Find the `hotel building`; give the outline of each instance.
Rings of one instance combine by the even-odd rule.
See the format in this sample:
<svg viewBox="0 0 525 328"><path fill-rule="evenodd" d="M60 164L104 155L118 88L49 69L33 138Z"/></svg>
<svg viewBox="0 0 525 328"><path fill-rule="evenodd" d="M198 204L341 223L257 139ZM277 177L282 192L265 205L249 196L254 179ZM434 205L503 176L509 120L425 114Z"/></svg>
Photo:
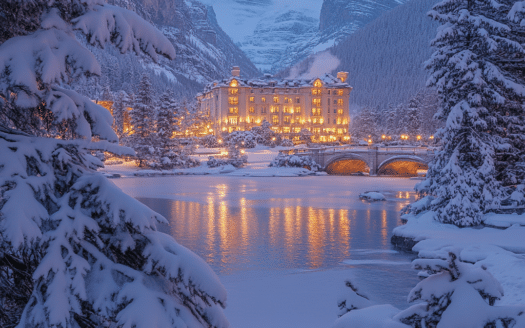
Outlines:
<svg viewBox="0 0 525 328"><path fill-rule="evenodd" d="M258 79L246 80L240 78L240 71L239 67L234 67L230 78L208 84L203 93L197 95L198 107L200 112L208 115L212 124L209 131L218 136L223 132L246 131L266 120L271 124L274 131L283 134L286 138L291 138L303 129L308 129L313 135L313 140L318 142L339 141L349 141L348 131L349 121L349 97L352 87L347 83L348 73L339 71L336 78L328 74L322 77L305 80L301 79L276 79L269 77Z"/></svg>

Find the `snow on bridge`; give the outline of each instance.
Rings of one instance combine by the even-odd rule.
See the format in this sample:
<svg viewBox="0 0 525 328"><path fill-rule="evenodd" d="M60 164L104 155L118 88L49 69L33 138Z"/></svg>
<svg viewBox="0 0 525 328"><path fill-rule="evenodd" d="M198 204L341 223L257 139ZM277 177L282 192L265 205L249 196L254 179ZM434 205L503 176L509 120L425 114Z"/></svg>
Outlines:
<svg viewBox="0 0 525 328"><path fill-rule="evenodd" d="M426 147L406 147L400 146L396 147L360 146L346 146L323 148L310 148L283 150L282 152L288 154L293 154L299 156L309 156L313 159L326 171L330 174L346 175L361 172L368 172L372 175L393 175L410 176L417 175L417 170L428 170L428 163L434 158L434 150Z"/></svg>

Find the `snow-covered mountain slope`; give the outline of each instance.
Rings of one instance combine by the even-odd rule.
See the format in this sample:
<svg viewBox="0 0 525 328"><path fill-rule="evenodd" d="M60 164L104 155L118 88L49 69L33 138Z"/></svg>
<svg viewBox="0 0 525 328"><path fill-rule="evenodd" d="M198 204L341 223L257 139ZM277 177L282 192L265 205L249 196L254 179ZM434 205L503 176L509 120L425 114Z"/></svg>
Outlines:
<svg viewBox="0 0 525 328"><path fill-rule="evenodd" d="M172 61L161 59L157 64L145 56L137 58L132 54L122 55L110 47L103 49L89 48L95 53L103 68L103 75L101 79L101 84L109 83L112 90L120 90L133 91L132 86L137 83L143 71L146 70L150 72L154 89L160 92L167 88L175 89L180 95L191 97L202 89L203 85L208 82L229 75L232 66L240 66L244 77L254 77L260 74L258 70L242 51L221 28L217 22L213 9L195 0L109 0L108 2L133 10L157 26L168 38L176 48L176 58Z"/></svg>
<svg viewBox="0 0 525 328"><path fill-rule="evenodd" d="M310 72L323 73L334 73L338 71L349 71L348 81L354 88L351 94L351 103L358 106L369 106L385 108L390 104L398 104L415 95L419 90L425 86L427 75L422 63L429 58L432 52L430 41L435 37L437 25L425 15L438 0L412 0L402 5L398 6L360 29L323 53L311 56L293 67L280 72L278 76L289 77L309 76Z"/></svg>
<svg viewBox="0 0 525 328"><path fill-rule="evenodd" d="M202 0L216 9L219 23L226 31L239 45L258 68L265 72L274 73L296 63L317 52L325 50L344 38L393 8L408 0L315 0L293 1L261 0L256 1L236 0Z"/></svg>

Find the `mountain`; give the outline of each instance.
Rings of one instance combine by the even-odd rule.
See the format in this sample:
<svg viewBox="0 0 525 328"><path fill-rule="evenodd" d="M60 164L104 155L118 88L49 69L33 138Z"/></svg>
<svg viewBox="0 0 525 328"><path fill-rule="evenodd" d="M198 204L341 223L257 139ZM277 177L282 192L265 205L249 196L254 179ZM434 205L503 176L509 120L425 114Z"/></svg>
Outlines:
<svg viewBox="0 0 525 328"><path fill-rule="evenodd" d="M133 92L134 84L137 84L143 72L148 72L151 77L154 88L158 93L162 92L166 89L171 89L181 96L192 98L196 93L201 91L205 83L230 75L231 66L240 66L243 76L248 78L260 75L259 71L242 51L221 28L218 23L213 8L205 5L195 0L108 0L108 2L134 11L144 18L152 23L168 37L176 49L176 58L171 61L163 58L156 63L146 56L136 56L132 54L123 55L111 46L101 49L89 46L103 67L103 74L99 81L100 86L87 86L88 93L94 97L100 94L100 89L108 84L113 91L122 90Z"/></svg>
<svg viewBox="0 0 525 328"><path fill-rule="evenodd" d="M345 71L349 72L348 82L354 87L350 99L353 106L357 107L368 106L386 108L391 104L395 105L406 101L420 90L425 87L427 75L422 63L431 57L432 50L429 43L436 35L437 24L425 15L438 0L412 0L404 4L400 5L367 24L324 52L316 55L311 56L293 67L282 71L277 75L291 78L308 76L314 73L335 73L339 71Z"/></svg>
<svg viewBox="0 0 525 328"><path fill-rule="evenodd" d="M229 34L257 67L263 72L274 73L301 61L310 55L325 50L361 28L383 14L408 0L324 0L321 4L321 0L287 1L268 0L260 1L232 0L203 0L217 10L219 23L226 29Z"/></svg>

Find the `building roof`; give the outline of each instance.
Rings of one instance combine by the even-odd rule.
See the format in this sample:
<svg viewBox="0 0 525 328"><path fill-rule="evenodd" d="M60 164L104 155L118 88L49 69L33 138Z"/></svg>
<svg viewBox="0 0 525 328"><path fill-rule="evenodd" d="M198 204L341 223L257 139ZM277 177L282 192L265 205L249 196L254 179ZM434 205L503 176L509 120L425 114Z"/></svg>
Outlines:
<svg viewBox="0 0 525 328"><path fill-rule="evenodd" d="M313 87L314 82L318 79L323 83L323 87L334 88L353 88L347 83L341 82L341 80L329 74L325 74L324 76L312 78L313 79L276 79L272 77L266 77L248 80L233 76L227 79L225 79L214 81L205 86L204 93L209 92L216 88L223 87L229 87L232 80L236 79L240 87L265 88L290 88Z"/></svg>

